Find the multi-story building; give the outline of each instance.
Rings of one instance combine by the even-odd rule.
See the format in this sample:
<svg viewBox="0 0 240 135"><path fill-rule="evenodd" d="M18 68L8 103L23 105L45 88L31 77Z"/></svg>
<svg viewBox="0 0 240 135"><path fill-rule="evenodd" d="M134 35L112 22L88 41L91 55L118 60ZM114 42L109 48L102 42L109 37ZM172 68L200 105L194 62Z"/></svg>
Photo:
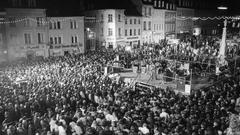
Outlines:
<svg viewBox="0 0 240 135"><path fill-rule="evenodd" d="M163 8L165 8L166 11L165 12L165 37L167 38L171 38L175 37L176 33L176 7L174 2L172 1L168 1L166 2L165 3L165 4Z"/></svg>
<svg viewBox="0 0 240 135"><path fill-rule="evenodd" d="M163 9L164 7L164 3L163 5L162 1L158 0L154 0L153 8L154 6L153 15L153 42L155 43L159 43L159 41L165 38L165 11L167 10Z"/></svg>
<svg viewBox="0 0 240 135"><path fill-rule="evenodd" d="M1 10L0 13L0 63L7 60L7 53L6 38L6 31L5 24L4 24L6 12L5 11L0 9Z"/></svg>
<svg viewBox="0 0 240 135"><path fill-rule="evenodd" d="M103 9L99 10L93 10L85 12L86 19L87 18L93 18L93 21L88 23L90 23L91 24L86 24L86 29L95 33L96 37L96 44L99 45L105 46L107 48L117 48L117 46L121 46L125 44L124 33L124 26L125 22L124 18L124 10L122 9Z"/></svg>
<svg viewBox="0 0 240 135"><path fill-rule="evenodd" d="M183 0L178 0L177 3L177 12L176 29L176 33L192 33L193 27L193 20L190 18L194 17L193 1L192 0L188 0L182 1Z"/></svg>
<svg viewBox="0 0 240 135"><path fill-rule="evenodd" d="M153 0L131 0L132 2L136 7L138 11L138 12L142 14L142 37L143 43L152 43L153 41Z"/></svg>
<svg viewBox="0 0 240 135"><path fill-rule="evenodd" d="M8 22L6 26L6 34L8 50L8 56L9 60L16 59L22 57L26 57L30 58L36 56L42 56L46 57L49 55L48 50L48 26L46 22L46 10L44 9L33 9L11 8L7 8L6 11L6 21Z"/></svg>
<svg viewBox="0 0 240 135"><path fill-rule="evenodd" d="M85 41L84 36L85 38L84 31L84 16L62 17L51 15L49 15L47 19L49 23L48 22L49 34L49 43L50 47L49 51L51 56L58 56L75 53L84 53L85 47Z"/></svg>
<svg viewBox="0 0 240 135"><path fill-rule="evenodd" d="M129 45L134 48L138 48L142 43L142 19L141 15L137 15L137 14L134 15L128 14L126 12L125 17L125 22L124 33L126 45Z"/></svg>

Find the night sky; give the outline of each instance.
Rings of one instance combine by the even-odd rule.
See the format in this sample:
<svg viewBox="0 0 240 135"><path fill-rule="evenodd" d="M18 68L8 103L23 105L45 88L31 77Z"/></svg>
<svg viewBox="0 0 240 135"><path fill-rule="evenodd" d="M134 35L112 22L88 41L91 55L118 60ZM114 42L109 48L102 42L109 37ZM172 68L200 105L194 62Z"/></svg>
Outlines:
<svg viewBox="0 0 240 135"><path fill-rule="evenodd" d="M82 4L82 1L89 2L97 3L95 4L99 7L105 8L104 7L111 7L115 8L117 4L119 7L119 3L123 5L125 0L38 0L38 8L57 9L61 9L61 11L71 10L74 11L78 11L80 6L80 5L84 5L85 8L86 6L86 4ZM227 12L228 15L240 15L240 0L208 0L214 3L217 3L214 5L219 5L220 3L224 3L225 6L226 4L229 8ZM8 0L0 0L0 8L9 7L10 7L7 3Z"/></svg>

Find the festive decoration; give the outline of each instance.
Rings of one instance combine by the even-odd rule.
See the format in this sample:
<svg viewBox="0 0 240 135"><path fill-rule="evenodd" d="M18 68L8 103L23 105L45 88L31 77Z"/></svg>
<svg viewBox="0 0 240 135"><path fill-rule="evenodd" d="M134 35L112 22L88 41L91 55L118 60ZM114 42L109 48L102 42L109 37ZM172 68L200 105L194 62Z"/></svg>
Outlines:
<svg viewBox="0 0 240 135"><path fill-rule="evenodd" d="M188 20L196 21L198 20L202 21L211 20L220 20L224 19L231 20L230 22L236 22L236 21L240 20L240 17L234 17L232 16L228 17L224 16L220 17L187 17L181 16L183 17L176 17L166 18L166 20L170 20L174 19L179 20L183 20L181 21ZM24 18L15 19L14 21L11 21L6 18L0 18L0 24L6 24L22 22L28 20L30 20L36 23L39 21L35 18L26 17ZM84 17L85 22L94 23L99 23L103 21L95 18L97 17ZM54 20L50 18L45 20L42 23L46 25L47 25L52 22L54 22ZM60 19L57 21L61 22L65 22L73 19L75 18L65 18L64 19ZM239 29L240 25L239 22L237 26ZM234 23L234 27L236 26L235 23Z"/></svg>

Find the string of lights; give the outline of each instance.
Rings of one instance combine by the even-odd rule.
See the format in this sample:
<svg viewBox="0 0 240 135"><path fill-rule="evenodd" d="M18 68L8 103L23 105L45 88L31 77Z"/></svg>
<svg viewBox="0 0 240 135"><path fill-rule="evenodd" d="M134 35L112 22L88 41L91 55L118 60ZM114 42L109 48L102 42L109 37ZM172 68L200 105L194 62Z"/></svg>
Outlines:
<svg viewBox="0 0 240 135"><path fill-rule="evenodd" d="M230 21L231 22L239 21L240 19L240 17L228 16L230 17L225 16L217 17L187 17L181 16L183 17L170 17L165 19L166 21L175 19L178 20L186 21L187 20L198 21L198 20L202 21L213 20L222 20L226 19ZM23 22L27 20L30 20L36 23L39 23L40 21L39 22L36 18L26 17L24 18L16 19L12 20L5 18L0 18L0 24L7 24ZM56 22L56 21L61 22L65 22L70 20L74 20L76 18L72 18L56 19L58 20L54 19L48 18L50 19L42 20L41 20L41 23L44 24L48 25L48 24ZM84 20L85 22L96 23L103 22L103 20L96 19L95 17L85 17Z"/></svg>

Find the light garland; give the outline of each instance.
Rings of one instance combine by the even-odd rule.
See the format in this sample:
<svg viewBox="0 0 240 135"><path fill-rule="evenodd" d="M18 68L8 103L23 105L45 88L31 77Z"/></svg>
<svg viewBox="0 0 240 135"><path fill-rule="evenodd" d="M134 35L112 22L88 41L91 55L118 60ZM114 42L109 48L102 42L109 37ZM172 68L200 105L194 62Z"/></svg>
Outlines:
<svg viewBox="0 0 240 135"><path fill-rule="evenodd" d="M199 21L216 20L224 20L222 19L232 20L232 22L240 20L240 17L235 17L231 16L229 17L225 16L219 17L187 17L181 16L183 17L172 17L164 19L166 20L172 20L174 19L184 21L189 20L196 21L201 20ZM36 18L26 17L25 18L17 19L19 20L9 21L10 20L6 21L8 19L4 18L0 18L0 24L6 24L17 23L25 21L29 19L30 20L33 22L38 23L38 20ZM74 20L76 18L66 18L58 20L53 19L49 18L51 19L47 19L40 22L43 24L49 25L47 24L52 23L57 21L60 22L65 22L70 20ZM104 21L96 19L96 17L84 17L84 21L86 22L93 23L99 23Z"/></svg>

